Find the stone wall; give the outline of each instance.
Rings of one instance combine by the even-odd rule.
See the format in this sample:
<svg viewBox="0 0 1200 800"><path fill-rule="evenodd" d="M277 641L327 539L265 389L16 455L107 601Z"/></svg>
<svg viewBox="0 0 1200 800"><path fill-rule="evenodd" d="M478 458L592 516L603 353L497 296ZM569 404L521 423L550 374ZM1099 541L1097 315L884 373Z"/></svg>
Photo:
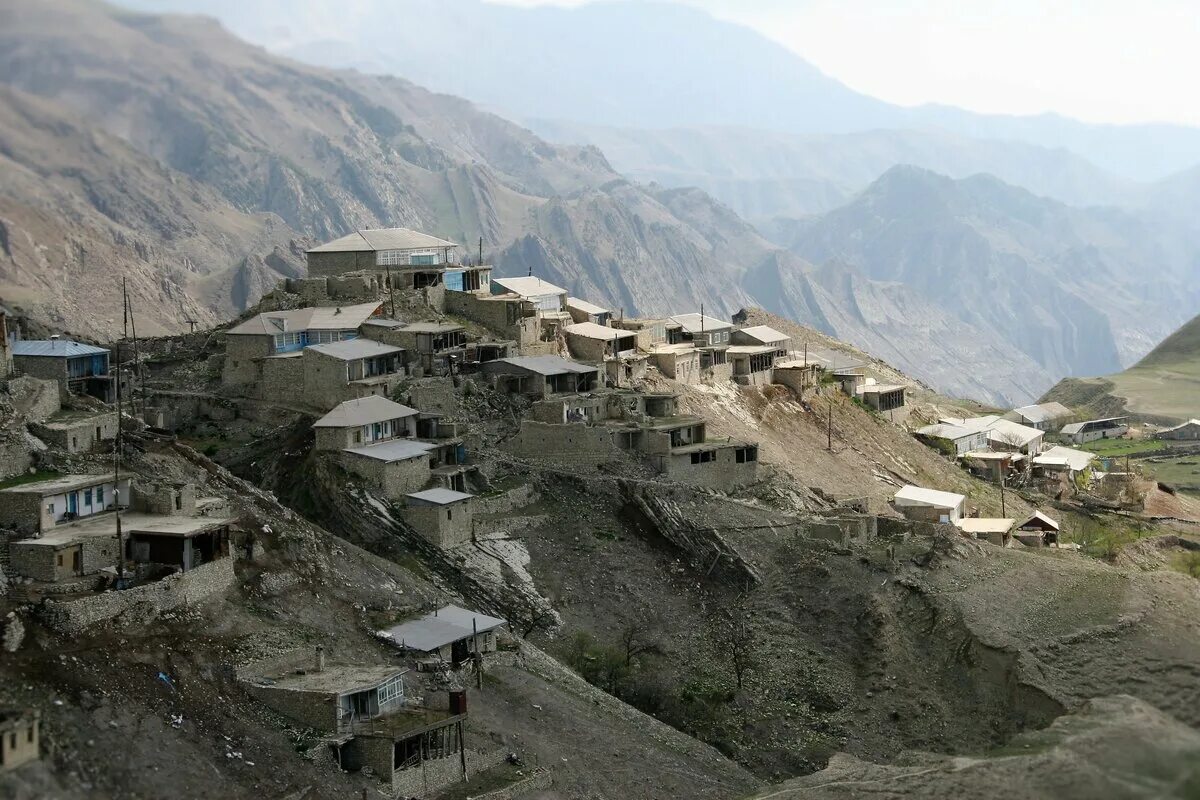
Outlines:
<svg viewBox="0 0 1200 800"><path fill-rule="evenodd" d="M5 385L14 407L26 422L42 422L50 418L61 410L61 398L56 380L48 380L30 376L23 376L10 378Z"/></svg>
<svg viewBox="0 0 1200 800"><path fill-rule="evenodd" d="M389 500L400 501L404 495L420 490L428 483L430 476L429 456L424 455L404 461L385 462L372 458L344 452L339 454L345 468L359 477Z"/></svg>
<svg viewBox="0 0 1200 800"><path fill-rule="evenodd" d="M345 274L284 280L282 287L285 292L298 295L301 304L305 306L324 306L335 305L340 302L345 303L365 302L379 298L382 288L382 282L378 274L373 269Z"/></svg>
<svg viewBox="0 0 1200 800"><path fill-rule="evenodd" d="M701 376L703 381L709 383L718 383L727 382L732 379L732 363L728 363L713 365L701 370Z"/></svg>
<svg viewBox="0 0 1200 800"><path fill-rule="evenodd" d="M117 413L113 412L97 414L62 422L52 422L45 424L31 424L30 429L40 439L73 454L92 452L101 442L115 440L117 428Z"/></svg>
<svg viewBox="0 0 1200 800"><path fill-rule="evenodd" d="M471 541L473 516L472 509L472 500L444 506L429 506L409 505L404 512L405 521L419 534L439 548L450 548Z"/></svg>
<svg viewBox="0 0 1200 800"><path fill-rule="evenodd" d="M714 451L714 460L695 464L691 463L691 455L686 453L652 457L661 472L671 480L723 491L728 491L753 483L757 477L757 461L741 463L736 463L736 447L722 447Z"/></svg>
<svg viewBox="0 0 1200 800"><path fill-rule="evenodd" d="M25 533L33 533L38 531L42 518L42 498L32 493L21 493L5 492L0 507L0 527L9 528Z"/></svg>
<svg viewBox="0 0 1200 800"><path fill-rule="evenodd" d="M525 348L536 343L539 338L538 322L536 316L526 316L525 308L527 304L515 298L504 298L492 299L469 292L447 291L444 298L445 312L468 319L483 325L503 339L515 341L519 347Z"/></svg>
<svg viewBox="0 0 1200 800"><path fill-rule="evenodd" d="M94 625L116 619L128 613L135 615L140 620L152 619L167 611L203 602L224 593L235 581L233 558L223 558L185 572L172 574L154 583L119 591L109 591L89 597L66 602L46 603L41 612L47 625L64 634L75 635Z"/></svg>
<svg viewBox="0 0 1200 800"><path fill-rule="evenodd" d="M353 434L359 427L336 428L332 427L318 427L313 429L315 433L315 442L314 449L320 451L339 451L346 448L356 446L362 446L361 442L356 445L353 441Z"/></svg>
<svg viewBox="0 0 1200 800"><path fill-rule="evenodd" d="M317 408L331 409L347 398L348 389L347 362L323 354L311 349L304 349L303 354L303 386L304 402Z"/></svg>
<svg viewBox="0 0 1200 800"><path fill-rule="evenodd" d="M252 385L258 380L260 372L257 361L272 353L272 337L268 335L253 335L235 334L224 336L225 355L222 367L222 384L233 387Z"/></svg>
<svg viewBox="0 0 1200 800"><path fill-rule="evenodd" d="M337 730L338 722L337 695L298 691L272 686L259 685L251 682L244 682L243 687L249 694L290 719L323 732L333 732Z"/></svg>
<svg viewBox="0 0 1200 800"><path fill-rule="evenodd" d="M594 464L599 460L619 457L621 452L614 444L611 431L608 427L586 425L578 423L566 424L549 424L526 419L522 421L519 433L505 443L504 448L513 455L526 458L547 458L559 461Z"/></svg>
<svg viewBox="0 0 1200 800"><path fill-rule="evenodd" d="M473 796L473 800L517 800L535 791L550 789L553 785L553 777L550 770L543 768L538 768L530 776L515 782L505 787L481 794Z"/></svg>
<svg viewBox="0 0 1200 800"><path fill-rule="evenodd" d="M133 483L130 493L130 505L132 509L152 514L170 516L194 516L196 512L196 484L188 483L179 485L163 484L145 484Z"/></svg>
<svg viewBox="0 0 1200 800"><path fill-rule="evenodd" d="M481 515L507 513L538 501L540 496L533 484L522 484L499 494L483 497L477 497L475 501L475 512Z"/></svg>
<svg viewBox="0 0 1200 800"><path fill-rule="evenodd" d="M417 767L393 773L391 785L394 792L403 797L425 798L434 796L450 786L463 780L460 755L458 753L440 759L428 760ZM504 763L507 756L505 750L496 750L486 753L480 753L467 749L466 753L467 777Z"/></svg>
<svg viewBox="0 0 1200 800"><path fill-rule="evenodd" d="M311 278L337 275L365 270L373 270L377 268L375 251L354 252L348 251L333 252L307 253L308 276Z"/></svg>
<svg viewBox="0 0 1200 800"><path fill-rule="evenodd" d="M46 380L53 381L59 385L60 398L67 398L67 375L66 358L22 356L14 359L15 366L23 375Z"/></svg>
<svg viewBox="0 0 1200 800"><path fill-rule="evenodd" d="M255 394L259 398L268 402L276 402L295 403L303 399L297 395L303 391L305 376L304 357L288 357L286 358L264 358L257 362L259 369Z"/></svg>

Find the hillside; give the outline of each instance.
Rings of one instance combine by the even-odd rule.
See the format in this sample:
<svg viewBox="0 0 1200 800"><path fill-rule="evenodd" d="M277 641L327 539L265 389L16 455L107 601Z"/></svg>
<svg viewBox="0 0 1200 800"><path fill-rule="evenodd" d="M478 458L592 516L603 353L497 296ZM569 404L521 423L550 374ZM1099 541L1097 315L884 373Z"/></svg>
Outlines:
<svg viewBox="0 0 1200 800"><path fill-rule="evenodd" d="M1109 416L1131 413L1151 421L1176 423L1200 416L1200 315L1169 336L1133 366L1121 372L1097 378L1068 378L1055 385L1042 399L1055 400L1085 409L1097 416Z"/></svg>
<svg viewBox="0 0 1200 800"><path fill-rule="evenodd" d="M1161 231L1134 214L1113 209L1074 209L982 175L957 181L909 166L892 168L846 206L820 216L782 223L775 234L801 257L818 264L841 262L851 265L873 280L900 282L932 304L978 329L993 344L1004 342L1035 361L1042 370L1028 377L1032 386L1049 387L1057 376L1108 373L1135 361L1194 312L1200 300L1183 234L1160 238Z"/></svg>

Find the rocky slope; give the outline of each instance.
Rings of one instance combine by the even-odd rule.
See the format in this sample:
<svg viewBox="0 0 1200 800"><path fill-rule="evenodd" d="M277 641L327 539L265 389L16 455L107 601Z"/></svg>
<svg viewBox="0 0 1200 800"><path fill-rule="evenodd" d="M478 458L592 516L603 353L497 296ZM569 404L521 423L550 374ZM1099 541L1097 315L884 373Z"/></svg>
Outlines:
<svg viewBox="0 0 1200 800"><path fill-rule="evenodd" d="M1192 313L1200 300L1184 235L1164 232L1135 214L1109 209L1073 209L981 175L957 181L912 167L895 167L846 206L818 217L788 222L775 232L795 252L814 263L845 262L877 281L898 281L983 333L991 344L1003 342L1032 358L1042 369L1029 383L1048 387L1048 376L1107 373L1135 360Z"/></svg>

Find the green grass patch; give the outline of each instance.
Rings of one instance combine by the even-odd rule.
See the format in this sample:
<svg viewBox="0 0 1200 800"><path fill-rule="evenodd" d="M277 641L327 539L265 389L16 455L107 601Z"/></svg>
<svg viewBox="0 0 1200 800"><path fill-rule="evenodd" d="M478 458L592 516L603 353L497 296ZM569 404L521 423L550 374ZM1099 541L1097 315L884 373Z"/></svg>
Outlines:
<svg viewBox="0 0 1200 800"><path fill-rule="evenodd" d="M1155 480L1173 487L1179 491L1200 496L1200 454L1194 454L1189 456L1181 456L1152 461L1139 461L1140 465L1147 474Z"/></svg>
<svg viewBox="0 0 1200 800"><path fill-rule="evenodd" d="M54 471L37 471L33 473L28 473L10 478L0 482L0 489L3 489L28 484L60 477L61 473Z"/></svg>
<svg viewBox="0 0 1200 800"><path fill-rule="evenodd" d="M1166 446L1166 441L1154 439L1099 439L1084 444L1078 448L1104 456L1115 456L1133 453L1156 452L1164 450Z"/></svg>

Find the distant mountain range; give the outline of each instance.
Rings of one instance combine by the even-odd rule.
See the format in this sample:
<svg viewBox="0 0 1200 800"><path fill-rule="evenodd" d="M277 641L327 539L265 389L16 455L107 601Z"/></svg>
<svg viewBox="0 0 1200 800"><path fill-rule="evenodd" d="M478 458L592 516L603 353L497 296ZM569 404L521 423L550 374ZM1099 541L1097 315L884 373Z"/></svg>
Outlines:
<svg viewBox="0 0 1200 800"><path fill-rule="evenodd" d="M731 126L794 134L841 134L882 129L936 131L978 139L1016 141L1048 148L1065 148L1118 176L1151 182L1200 163L1200 129L1170 125L1093 125L1051 114L1032 116L983 115L945 106L899 107L851 90L788 49L750 29L716 19L698 9L666 2L598 2L570 8L547 5L524 7L473 0L362 0L353 4L315 0L300 5L284 0L124 0L125 4L146 9L199 12L215 15L245 38L312 63L400 75L432 89L463 96L516 120L545 119L629 129L662 129Z"/></svg>

